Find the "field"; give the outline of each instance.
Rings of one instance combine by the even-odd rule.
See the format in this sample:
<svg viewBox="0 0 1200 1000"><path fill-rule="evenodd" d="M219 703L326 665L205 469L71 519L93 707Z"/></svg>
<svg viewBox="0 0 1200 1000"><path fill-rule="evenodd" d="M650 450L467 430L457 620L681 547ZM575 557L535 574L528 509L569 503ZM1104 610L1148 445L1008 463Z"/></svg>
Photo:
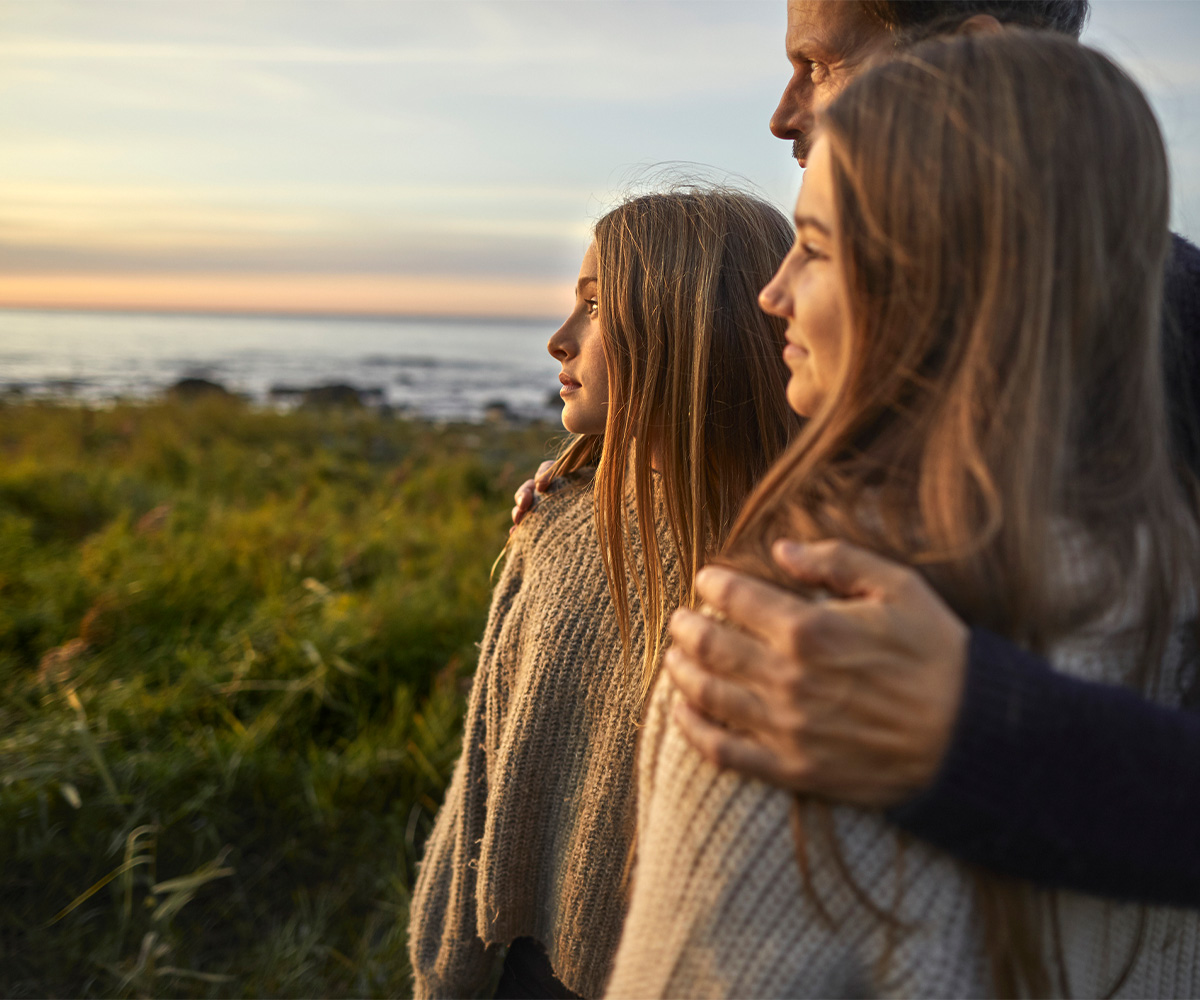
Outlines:
<svg viewBox="0 0 1200 1000"><path fill-rule="evenodd" d="M504 541L512 492L553 446L552 427L434 426L352 409L272 414L224 399L94 409L26 403L0 405L0 992L5 996L404 996L409 987L404 930L413 869L457 752L459 716L490 594L489 570Z"/></svg>

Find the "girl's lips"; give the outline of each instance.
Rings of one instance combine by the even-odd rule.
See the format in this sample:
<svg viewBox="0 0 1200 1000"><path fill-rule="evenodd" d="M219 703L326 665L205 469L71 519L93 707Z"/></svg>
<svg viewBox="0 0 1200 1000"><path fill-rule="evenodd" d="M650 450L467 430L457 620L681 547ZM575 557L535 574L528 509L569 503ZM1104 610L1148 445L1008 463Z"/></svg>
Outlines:
<svg viewBox="0 0 1200 1000"><path fill-rule="evenodd" d="M809 352L804 348L796 344L788 342L784 348L782 354L785 363L792 361L800 361L807 358Z"/></svg>
<svg viewBox="0 0 1200 1000"><path fill-rule="evenodd" d="M560 373L559 378L560 383L562 383L562 387L559 392L560 396L567 394L581 388L581 384L572 379L564 373Z"/></svg>

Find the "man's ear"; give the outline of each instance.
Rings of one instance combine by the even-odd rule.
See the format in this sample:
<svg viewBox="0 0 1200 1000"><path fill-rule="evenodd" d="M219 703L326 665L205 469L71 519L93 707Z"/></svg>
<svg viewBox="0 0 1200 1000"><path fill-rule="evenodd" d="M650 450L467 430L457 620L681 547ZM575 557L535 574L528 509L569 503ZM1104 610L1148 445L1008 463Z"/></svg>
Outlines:
<svg viewBox="0 0 1200 1000"><path fill-rule="evenodd" d="M972 16L960 23L954 33L964 35L988 35L1000 33L1003 29L1003 25L993 15L980 13Z"/></svg>

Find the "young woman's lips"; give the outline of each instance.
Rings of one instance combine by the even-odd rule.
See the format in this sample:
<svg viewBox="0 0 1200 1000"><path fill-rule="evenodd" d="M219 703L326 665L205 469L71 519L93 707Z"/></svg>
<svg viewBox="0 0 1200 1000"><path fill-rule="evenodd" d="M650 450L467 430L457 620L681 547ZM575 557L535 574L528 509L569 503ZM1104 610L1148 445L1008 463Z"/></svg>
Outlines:
<svg viewBox="0 0 1200 1000"><path fill-rule="evenodd" d="M783 349L782 354L785 363L796 362L800 362L807 358L809 353L806 349L799 345L791 342L788 342Z"/></svg>
<svg viewBox="0 0 1200 1000"><path fill-rule="evenodd" d="M562 385L559 395L564 396L580 388L581 384L574 380L565 373L560 373L559 380Z"/></svg>

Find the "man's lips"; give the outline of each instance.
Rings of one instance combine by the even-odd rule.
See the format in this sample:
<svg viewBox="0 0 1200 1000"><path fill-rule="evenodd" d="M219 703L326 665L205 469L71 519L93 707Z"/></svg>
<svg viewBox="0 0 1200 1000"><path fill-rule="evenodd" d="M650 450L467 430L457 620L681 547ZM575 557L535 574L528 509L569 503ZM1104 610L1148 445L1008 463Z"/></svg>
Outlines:
<svg viewBox="0 0 1200 1000"><path fill-rule="evenodd" d="M581 384L573 379L564 372L559 374L559 380L562 385L559 395L564 395L581 388Z"/></svg>

